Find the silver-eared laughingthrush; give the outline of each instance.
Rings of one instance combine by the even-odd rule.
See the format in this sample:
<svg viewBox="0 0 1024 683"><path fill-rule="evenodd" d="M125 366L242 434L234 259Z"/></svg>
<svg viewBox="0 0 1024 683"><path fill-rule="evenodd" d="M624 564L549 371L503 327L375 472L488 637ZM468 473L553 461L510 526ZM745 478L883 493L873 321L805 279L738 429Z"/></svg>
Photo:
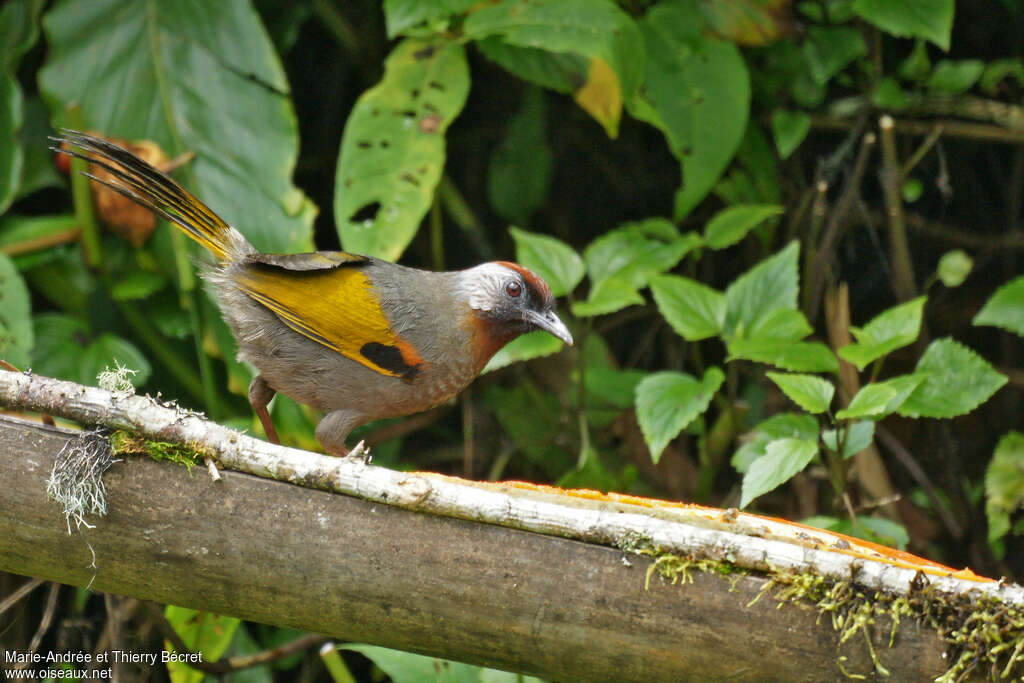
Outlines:
<svg viewBox="0 0 1024 683"><path fill-rule="evenodd" d="M523 333L539 328L571 344L572 336L555 312L553 296L543 279L520 265L499 260L456 272L430 272L340 251L282 255L260 253L237 231L171 178L116 144L87 134L64 130L57 140L79 149L61 149L109 172L96 180L163 216L215 255L218 263L203 273L216 293L221 311L239 343L238 357L260 370L249 389L249 398L270 439L277 440L266 405L277 391L326 413L316 428L316 437L330 454L345 455L345 438L356 427L374 419L406 415L433 407L457 394L477 376L494 353Z"/></svg>

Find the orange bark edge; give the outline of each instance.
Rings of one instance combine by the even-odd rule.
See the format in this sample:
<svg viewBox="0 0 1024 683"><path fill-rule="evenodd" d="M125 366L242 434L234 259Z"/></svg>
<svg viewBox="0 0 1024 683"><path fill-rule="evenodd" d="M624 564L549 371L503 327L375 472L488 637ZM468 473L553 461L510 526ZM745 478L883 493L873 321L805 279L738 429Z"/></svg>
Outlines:
<svg viewBox="0 0 1024 683"><path fill-rule="evenodd" d="M994 583L993 579L977 575L968 568L958 570L903 551L860 539L787 520L742 512L735 509L723 509L615 493L608 493L587 489L568 489L519 481L507 481L502 484L516 488L554 495L560 495L590 500L629 505L653 509L668 509L684 511L692 516L716 523L737 533L750 535L750 525L767 524L772 528L763 527L758 535L770 535L807 547L828 550L933 575L983 583Z"/></svg>

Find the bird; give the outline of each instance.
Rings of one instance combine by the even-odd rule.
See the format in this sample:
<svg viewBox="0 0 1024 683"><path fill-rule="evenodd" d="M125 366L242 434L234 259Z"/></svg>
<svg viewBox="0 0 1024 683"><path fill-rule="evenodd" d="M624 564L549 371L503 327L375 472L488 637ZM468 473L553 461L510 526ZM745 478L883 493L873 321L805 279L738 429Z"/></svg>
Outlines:
<svg viewBox="0 0 1024 683"><path fill-rule="evenodd" d="M200 274L211 287L224 318L238 342L238 359L252 364L258 371L249 388L248 396L270 442L279 443L267 406L277 392L323 412L314 434L329 455L347 456L346 440L353 429L373 420L407 415L433 408L460 393L481 371L494 354L512 340L529 331L543 330L572 346L573 336L557 313L553 294L543 278L515 262L494 261L457 271L427 271L341 250L278 255L260 252L239 232L172 178L114 142L89 134L63 128L53 139L55 152L78 157L97 168L85 175L158 214L212 253L215 262L200 267Z"/></svg>

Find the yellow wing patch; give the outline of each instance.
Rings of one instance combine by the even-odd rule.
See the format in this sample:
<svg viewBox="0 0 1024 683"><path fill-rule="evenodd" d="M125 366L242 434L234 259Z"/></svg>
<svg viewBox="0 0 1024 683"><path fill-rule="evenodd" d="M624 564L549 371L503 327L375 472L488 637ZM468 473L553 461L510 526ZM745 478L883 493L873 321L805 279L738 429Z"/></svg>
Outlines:
<svg viewBox="0 0 1024 683"><path fill-rule="evenodd" d="M298 271L257 263L243 267L236 280L252 298L272 311L293 330L381 374L409 379L414 377L423 361L414 348L395 334L381 308L380 300L366 275L359 268L339 267L330 269Z"/></svg>

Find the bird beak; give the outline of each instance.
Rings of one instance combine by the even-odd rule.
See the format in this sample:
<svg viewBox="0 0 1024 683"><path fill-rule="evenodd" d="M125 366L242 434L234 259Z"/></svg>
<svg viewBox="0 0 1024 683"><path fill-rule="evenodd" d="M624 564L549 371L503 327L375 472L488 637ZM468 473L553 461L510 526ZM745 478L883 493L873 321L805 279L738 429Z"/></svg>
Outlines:
<svg viewBox="0 0 1024 683"><path fill-rule="evenodd" d="M535 311L529 310L524 312L524 318L530 323L538 328L547 332L560 339L569 345L573 345L573 338L567 327L555 313L554 311L548 311L543 313L539 313Z"/></svg>

